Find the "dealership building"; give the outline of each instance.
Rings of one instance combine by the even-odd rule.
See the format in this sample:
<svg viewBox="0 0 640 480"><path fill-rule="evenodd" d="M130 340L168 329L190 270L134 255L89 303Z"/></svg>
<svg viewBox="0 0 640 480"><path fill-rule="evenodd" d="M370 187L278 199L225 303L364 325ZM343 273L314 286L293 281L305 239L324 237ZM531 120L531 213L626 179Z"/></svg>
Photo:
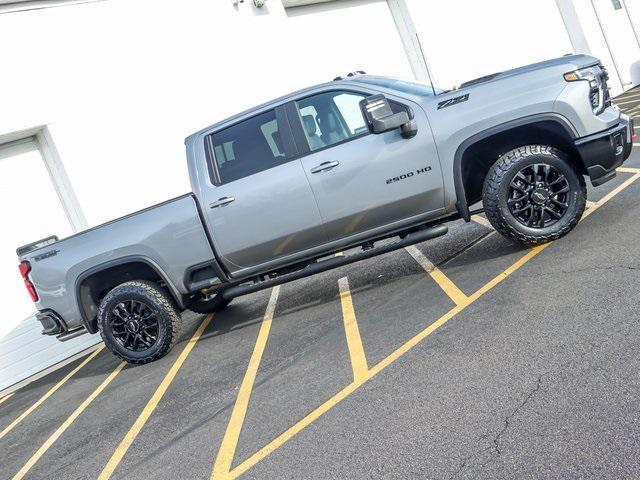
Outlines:
<svg viewBox="0 0 640 480"><path fill-rule="evenodd" d="M0 327L0 391L79 354L100 342L99 336L82 336L63 343L42 335L17 267L15 247L52 235L62 237L190 191L183 140L190 133L233 114L293 90L356 71L428 81L446 90L478 77L573 52L588 53L601 59L609 72L613 96L640 84L640 0L459 0L455 1L405 0L0 0L0 42L2 48L0 84L0 201L3 221L0 238L0 289L4 314Z"/></svg>

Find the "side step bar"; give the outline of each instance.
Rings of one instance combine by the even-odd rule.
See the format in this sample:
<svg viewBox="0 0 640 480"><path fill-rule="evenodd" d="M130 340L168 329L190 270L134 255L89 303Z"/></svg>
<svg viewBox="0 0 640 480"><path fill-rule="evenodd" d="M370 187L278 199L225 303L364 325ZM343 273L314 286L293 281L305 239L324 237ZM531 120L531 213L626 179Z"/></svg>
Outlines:
<svg viewBox="0 0 640 480"><path fill-rule="evenodd" d="M345 256L337 256L310 265L300 270L263 281L250 284L243 284L230 287L221 291L220 293L224 299L230 299L303 278L386 253L428 240L444 235L448 232L448 227L439 224L438 226L432 227L408 234L404 239L378 247L368 249L356 254Z"/></svg>
<svg viewBox="0 0 640 480"><path fill-rule="evenodd" d="M62 333L56 336L57 339L62 342L67 341L82 335L89 332L83 327L80 327L75 329Z"/></svg>

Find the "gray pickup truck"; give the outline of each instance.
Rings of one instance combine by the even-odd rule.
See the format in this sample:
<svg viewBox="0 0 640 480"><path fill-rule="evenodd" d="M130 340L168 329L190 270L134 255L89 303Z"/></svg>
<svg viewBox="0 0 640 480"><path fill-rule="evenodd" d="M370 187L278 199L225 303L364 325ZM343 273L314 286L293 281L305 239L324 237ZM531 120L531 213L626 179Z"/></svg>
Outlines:
<svg viewBox="0 0 640 480"><path fill-rule="evenodd" d="M537 245L566 235L580 219L586 204L586 176L595 187L613 178L632 148L633 124L609 99L606 70L593 56L571 55L468 81L452 91L443 91L428 85L357 72L274 100L199 131L186 139L187 161L193 192L63 239L52 237L18 248L21 275L36 306L44 334L65 340L83 333L99 333L114 354L132 363L146 363L166 355L178 337L182 309L203 313L219 310L235 297L371 257L446 234L446 222L484 211L496 231L517 242ZM356 254L339 256L334 253L360 246Z"/></svg>

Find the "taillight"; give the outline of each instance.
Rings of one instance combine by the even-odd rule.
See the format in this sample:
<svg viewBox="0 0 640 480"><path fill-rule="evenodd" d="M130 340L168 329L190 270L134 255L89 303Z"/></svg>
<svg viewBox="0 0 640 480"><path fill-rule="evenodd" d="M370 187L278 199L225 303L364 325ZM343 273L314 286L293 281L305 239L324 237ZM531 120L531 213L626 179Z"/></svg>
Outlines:
<svg viewBox="0 0 640 480"><path fill-rule="evenodd" d="M26 288L30 295L33 302L38 302L38 295L33 284L32 283L29 278L28 275L31 270L31 267L28 261L22 261L19 266L19 270L24 282Z"/></svg>

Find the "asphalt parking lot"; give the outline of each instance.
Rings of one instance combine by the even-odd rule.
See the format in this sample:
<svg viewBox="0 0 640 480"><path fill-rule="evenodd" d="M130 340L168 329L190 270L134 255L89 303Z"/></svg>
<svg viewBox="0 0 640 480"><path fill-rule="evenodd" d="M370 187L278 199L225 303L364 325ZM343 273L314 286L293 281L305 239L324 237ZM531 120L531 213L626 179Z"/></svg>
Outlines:
<svg viewBox="0 0 640 480"><path fill-rule="evenodd" d="M235 300L227 310L213 316L186 315L182 340L166 358L144 367L125 366L102 349L0 399L0 478L85 479L307 478L640 478L640 394L637 284L640 270L640 152L638 147L613 181L591 191L586 217L567 238L533 250L515 247L485 224L482 218L468 224L454 223L446 237Z"/></svg>

